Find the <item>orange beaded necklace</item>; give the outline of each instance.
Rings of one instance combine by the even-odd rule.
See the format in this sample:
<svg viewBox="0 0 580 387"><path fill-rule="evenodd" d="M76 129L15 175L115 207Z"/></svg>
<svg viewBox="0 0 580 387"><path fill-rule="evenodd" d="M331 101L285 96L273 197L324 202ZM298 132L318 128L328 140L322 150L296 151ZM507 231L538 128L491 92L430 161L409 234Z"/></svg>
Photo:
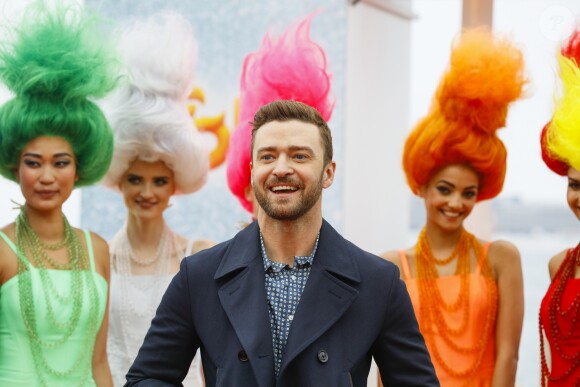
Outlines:
<svg viewBox="0 0 580 387"><path fill-rule="evenodd" d="M458 378L470 378L477 374L495 324L498 300L497 287L493 278L492 272L481 245L473 235L463 229L456 247L450 256L444 259L438 259L433 256L426 234L426 230L422 229L415 250L415 259L420 305L419 324L431 354L435 360L448 374ZM471 346L462 346L458 344L456 338L463 335L469 327L470 311L470 254L473 250L485 280L488 307L483 331L478 342ZM437 282L439 276L436 266L442 266L450 263L457 258L456 274L461 277L460 287L457 299L453 302L447 303L443 298ZM470 354L477 354L472 365L462 370L457 370L445 362L435 341L436 333L440 336L448 346L459 353ZM457 326L450 326L446 320L445 313L451 313L457 311L462 311L461 323Z"/></svg>

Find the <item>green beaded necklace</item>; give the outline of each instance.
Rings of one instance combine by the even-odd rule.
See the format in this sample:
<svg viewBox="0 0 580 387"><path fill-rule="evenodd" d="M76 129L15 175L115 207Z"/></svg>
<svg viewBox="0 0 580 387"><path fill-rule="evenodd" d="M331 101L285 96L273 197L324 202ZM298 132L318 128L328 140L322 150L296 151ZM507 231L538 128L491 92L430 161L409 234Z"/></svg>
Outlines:
<svg viewBox="0 0 580 387"><path fill-rule="evenodd" d="M95 282L90 269L90 263L81 242L63 214L64 234L63 240L54 244L43 243L30 225L24 206L15 222L15 237L18 250L18 279L20 308L29 339L30 346L34 360L36 372L42 384L47 385L44 374L65 378L80 368L82 369L82 377L78 385L84 385L91 368L94 343L98 329L99 299ZM75 331L79 328L79 322L83 308L84 293L88 294L88 304L85 308L88 313L88 325L83 335L85 342L70 368L63 370L56 370L48 364L45 350L53 349L66 344ZM42 338L37 329L37 310L35 306L31 269L38 271L49 323L62 334L57 340L47 340ZM50 275L49 270L63 270L70 271L71 278L69 291L64 294L59 293ZM57 262L48 255L47 251L55 251L65 247L67 248L68 262L63 264ZM64 313L64 321L58 319L55 309L56 304L60 305L59 311L68 309L70 314Z"/></svg>

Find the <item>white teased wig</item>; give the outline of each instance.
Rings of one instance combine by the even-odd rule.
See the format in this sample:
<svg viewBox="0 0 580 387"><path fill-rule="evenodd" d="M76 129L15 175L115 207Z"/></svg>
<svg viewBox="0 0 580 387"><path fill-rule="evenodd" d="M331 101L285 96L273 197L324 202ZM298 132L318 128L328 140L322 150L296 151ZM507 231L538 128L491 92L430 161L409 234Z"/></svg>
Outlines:
<svg viewBox="0 0 580 387"><path fill-rule="evenodd" d="M163 161L174 173L177 194L191 193L199 189L206 181L209 168L209 153L203 137L195 126L194 122L187 109L187 98L192 89L196 56L196 46L189 23L179 14L168 13L156 15L142 21L134 22L121 32L119 50L127 73L120 87L103 102L103 109L115 133L115 148L111 166L103 181L108 187L117 188L130 163L137 159L148 162Z"/></svg>

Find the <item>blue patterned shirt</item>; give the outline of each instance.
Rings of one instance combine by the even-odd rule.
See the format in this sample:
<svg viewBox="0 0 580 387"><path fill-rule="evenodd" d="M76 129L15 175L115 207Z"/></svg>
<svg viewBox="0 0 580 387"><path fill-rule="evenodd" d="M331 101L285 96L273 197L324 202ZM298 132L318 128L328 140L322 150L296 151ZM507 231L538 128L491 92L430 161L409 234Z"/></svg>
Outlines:
<svg viewBox="0 0 580 387"><path fill-rule="evenodd" d="M262 234L260 231L260 239L265 275L265 281L273 342L275 373L278 376L284 351L290 328L294 315L307 281L318 244L318 236L313 250L310 256L294 256L294 265L291 267L286 264L272 261L268 258L264 245Z"/></svg>

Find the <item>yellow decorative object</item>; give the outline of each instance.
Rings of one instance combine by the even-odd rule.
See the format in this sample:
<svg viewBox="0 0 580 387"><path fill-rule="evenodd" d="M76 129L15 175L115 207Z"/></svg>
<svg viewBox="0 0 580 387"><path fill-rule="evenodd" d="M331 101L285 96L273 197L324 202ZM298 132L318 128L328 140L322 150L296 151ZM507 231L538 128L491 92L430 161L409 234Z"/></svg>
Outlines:
<svg viewBox="0 0 580 387"><path fill-rule="evenodd" d="M213 169L222 164L225 160L228 147L230 134L229 129L225 124L225 113L220 114L215 116L195 118L196 106L192 102L188 106L189 115L193 118L196 125L201 132L209 132L216 136L217 144L210 154L210 168ZM205 104L205 94L201 88L195 87L189 96L190 100L198 101Z"/></svg>
<svg viewBox="0 0 580 387"><path fill-rule="evenodd" d="M196 118L195 121L196 126L203 132L209 132L215 135L217 139L217 144L210 154L210 168L215 168L220 165L225 161L227 151L229 144L229 139L230 135L229 130L224 123L225 114L223 113L217 116Z"/></svg>

